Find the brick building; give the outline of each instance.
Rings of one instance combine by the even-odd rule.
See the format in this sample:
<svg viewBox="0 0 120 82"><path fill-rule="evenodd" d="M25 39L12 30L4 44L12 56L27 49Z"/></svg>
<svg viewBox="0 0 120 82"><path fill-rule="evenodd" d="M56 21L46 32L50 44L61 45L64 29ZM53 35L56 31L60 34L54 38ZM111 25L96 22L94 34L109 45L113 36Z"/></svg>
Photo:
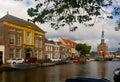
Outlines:
<svg viewBox="0 0 120 82"><path fill-rule="evenodd" d="M104 35L104 31L102 31L101 39L101 43L97 46L97 54L103 57L104 58L108 58L108 44L105 43Z"/></svg>
<svg viewBox="0 0 120 82"><path fill-rule="evenodd" d="M69 39L61 38L60 41L65 47L65 57L74 57L75 56L77 52L75 48L76 48L77 43L70 40Z"/></svg>
<svg viewBox="0 0 120 82"><path fill-rule="evenodd" d="M45 32L36 25L27 21L24 20L8 14L6 15L0 19L0 60L1 58L4 64L8 59L19 57L21 58L32 57L37 57L39 59L44 58L44 51L43 53L44 49L44 44L45 36Z"/></svg>

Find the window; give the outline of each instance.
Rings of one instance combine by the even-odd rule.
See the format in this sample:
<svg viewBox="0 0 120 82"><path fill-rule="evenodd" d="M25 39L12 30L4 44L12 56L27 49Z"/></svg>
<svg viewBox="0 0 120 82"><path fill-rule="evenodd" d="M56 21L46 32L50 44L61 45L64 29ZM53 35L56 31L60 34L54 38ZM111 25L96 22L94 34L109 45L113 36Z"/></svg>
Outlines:
<svg viewBox="0 0 120 82"><path fill-rule="evenodd" d="M42 47L42 40L40 40L42 39L38 40L38 45L41 49Z"/></svg>
<svg viewBox="0 0 120 82"><path fill-rule="evenodd" d="M10 48L9 51L9 58L12 58L10 59L14 58L14 48Z"/></svg>
<svg viewBox="0 0 120 82"><path fill-rule="evenodd" d="M42 51L40 49L38 54L41 55L42 55Z"/></svg>
<svg viewBox="0 0 120 82"><path fill-rule="evenodd" d="M20 45L21 43L21 37L22 36L18 35L16 37L16 45Z"/></svg>
<svg viewBox="0 0 120 82"><path fill-rule="evenodd" d="M10 44L14 44L14 39L15 35L14 34L10 34L9 37L9 42Z"/></svg>
<svg viewBox="0 0 120 82"><path fill-rule="evenodd" d="M46 52L47 50L47 45L45 48Z"/></svg>
<svg viewBox="0 0 120 82"><path fill-rule="evenodd" d="M18 49L20 48L16 49L16 57L19 58L20 58L20 49Z"/></svg>
<svg viewBox="0 0 120 82"><path fill-rule="evenodd" d="M10 31L15 31L15 29L14 28L10 28L9 32Z"/></svg>
<svg viewBox="0 0 120 82"><path fill-rule="evenodd" d="M40 58L41 60L42 56L42 51L40 49L38 52L38 58Z"/></svg>
<svg viewBox="0 0 120 82"><path fill-rule="evenodd" d="M42 46L42 40L37 38L36 37L34 41L35 43L34 44L37 49L38 47L41 48Z"/></svg>
<svg viewBox="0 0 120 82"><path fill-rule="evenodd" d="M35 34L34 40L34 44L36 48L42 48L42 36L37 34Z"/></svg>
<svg viewBox="0 0 120 82"><path fill-rule="evenodd" d="M38 39L36 37L34 42L36 42L34 44L37 49L38 47Z"/></svg>
<svg viewBox="0 0 120 82"><path fill-rule="evenodd" d="M30 32L27 32L26 35L26 40L27 44L30 44Z"/></svg>
<svg viewBox="0 0 120 82"><path fill-rule="evenodd" d="M42 58L42 51L40 50L35 50L35 54L34 57L36 57L40 59Z"/></svg>
<svg viewBox="0 0 120 82"><path fill-rule="evenodd" d="M49 50L52 51L52 47L50 45Z"/></svg>
<svg viewBox="0 0 120 82"><path fill-rule="evenodd" d="M18 33L22 33L22 31L17 29L16 32Z"/></svg>
<svg viewBox="0 0 120 82"><path fill-rule="evenodd" d="M38 50L35 50L35 54L34 57L37 57L38 53Z"/></svg>

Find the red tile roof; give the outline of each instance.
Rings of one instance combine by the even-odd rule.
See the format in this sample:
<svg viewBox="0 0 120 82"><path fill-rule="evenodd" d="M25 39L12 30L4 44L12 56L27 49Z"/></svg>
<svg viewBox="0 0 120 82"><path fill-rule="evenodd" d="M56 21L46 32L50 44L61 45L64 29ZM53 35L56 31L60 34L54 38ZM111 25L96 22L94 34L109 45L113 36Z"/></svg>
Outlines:
<svg viewBox="0 0 120 82"><path fill-rule="evenodd" d="M77 43L70 40L68 39L62 38L61 37L62 41L64 41L65 44L70 44L68 45L72 46L72 44L75 49Z"/></svg>

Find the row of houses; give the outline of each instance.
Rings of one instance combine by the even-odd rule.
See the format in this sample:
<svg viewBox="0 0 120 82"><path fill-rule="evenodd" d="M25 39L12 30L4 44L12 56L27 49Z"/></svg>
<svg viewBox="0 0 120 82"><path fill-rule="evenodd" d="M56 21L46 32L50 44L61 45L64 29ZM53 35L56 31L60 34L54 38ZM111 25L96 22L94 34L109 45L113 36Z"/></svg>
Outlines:
<svg viewBox="0 0 120 82"><path fill-rule="evenodd" d="M6 63L7 60L12 58L16 58L18 57L22 58L37 57L38 59L42 59L55 58L61 57L65 58L69 56L74 56L76 53L75 46L76 48L76 43L70 40L62 38L57 42L51 41L53 40L48 40L45 38L46 32L44 31L36 25L34 24L19 18L8 14L6 15L0 19L0 61L1 59L3 63Z"/></svg>
<svg viewBox="0 0 120 82"><path fill-rule="evenodd" d="M77 53L77 52L75 48L76 48L76 42L74 42L68 39L62 38L60 38L58 42L54 42L53 40L47 40L46 38L45 43L45 49L46 59L55 58L64 58L64 59L68 57L73 57L78 54Z"/></svg>

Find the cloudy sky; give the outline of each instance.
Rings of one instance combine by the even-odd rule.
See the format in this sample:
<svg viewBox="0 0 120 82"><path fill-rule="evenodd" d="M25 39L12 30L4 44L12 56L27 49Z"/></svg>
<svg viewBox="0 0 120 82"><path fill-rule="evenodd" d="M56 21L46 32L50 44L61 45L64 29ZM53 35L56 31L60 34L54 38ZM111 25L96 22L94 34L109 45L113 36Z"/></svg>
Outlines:
<svg viewBox="0 0 120 82"><path fill-rule="evenodd" d="M109 47L109 51L116 51L119 46L120 48L120 45L117 44L120 43L120 31L115 31L114 27L116 26L116 19L120 18L119 17L115 17L115 19L109 20L108 19L102 20L102 19L96 23L94 27L85 27L84 25L78 24L76 25L79 27L76 31L72 32L69 31L69 27L64 27L57 30L55 30L51 28L50 28L49 24L38 24L39 27L45 31L46 31L46 36L49 40L50 39L57 41L61 38L66 38L71 40L74 41L81 43L86 43L92 46L92 51L96 51L97 49L97 45L100 44L101 40L101 32L104 28L105 34L105 41L108 45ZM0 0L0 18L7 14L8 11L9 13L9 14L26 20L30 17L27 14L27 9L34 6L36 4L32 1L34 0ZM117 1L117 5L120 5L120 4L119 0L115 0ZM108 8L110 9L106 9L109 11L111 11L111 8Z"/></svg>

